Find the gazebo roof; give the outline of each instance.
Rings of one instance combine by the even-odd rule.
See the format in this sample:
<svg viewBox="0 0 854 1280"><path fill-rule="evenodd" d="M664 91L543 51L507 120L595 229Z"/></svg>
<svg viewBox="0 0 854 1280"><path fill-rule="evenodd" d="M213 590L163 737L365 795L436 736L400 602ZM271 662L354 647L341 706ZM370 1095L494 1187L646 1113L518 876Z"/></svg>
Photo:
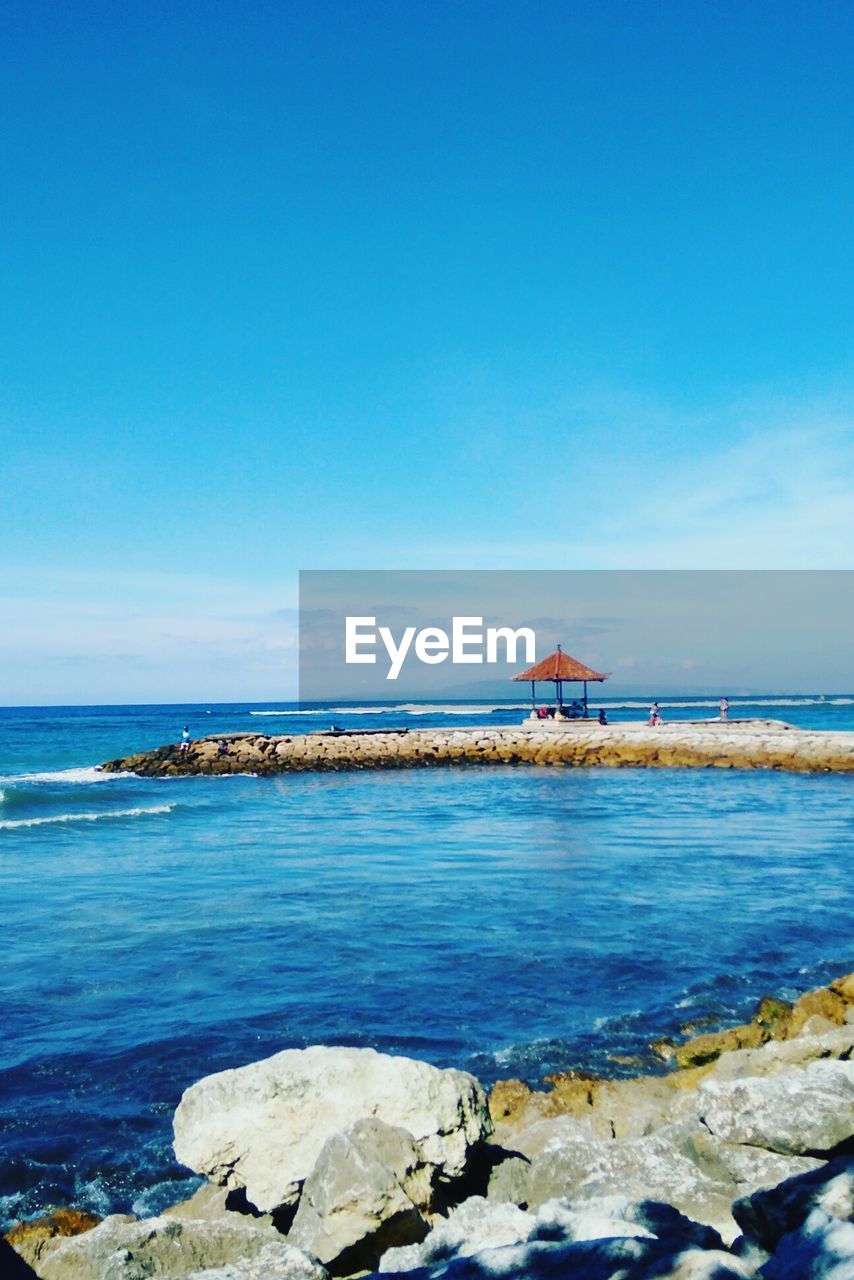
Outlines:
<svg viewBox="0 0 854 1280"><path fill-rule="evenodd" d="M559 647L556 651L527 670L511 678L515 681L553 681L578 681L601 682L609 678L608 674L596 672L565 653Z"/></svg>

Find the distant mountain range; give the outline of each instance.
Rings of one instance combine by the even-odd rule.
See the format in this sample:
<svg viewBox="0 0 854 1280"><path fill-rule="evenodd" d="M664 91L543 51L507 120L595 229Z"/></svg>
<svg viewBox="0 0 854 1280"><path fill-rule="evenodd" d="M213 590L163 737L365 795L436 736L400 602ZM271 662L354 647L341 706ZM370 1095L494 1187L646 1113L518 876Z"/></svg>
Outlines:
<svg viewBox="0 0 854 1280"><path fill-rule="evenodd" d="M761 690L755 687L691 684L661 681L633 682L611 679L603 684L588 683L588 698L592 701L611 701L615 698L691 697L767 697L777 694L819 696L815 691L802 689L785 691L778 689ZM393 698L403 701L416 700L422 701L443 698L456 700L470 698L476 701L526 702L530 700L530 685L504 678L445 685L439 688L394 690L383 695L384 699ZM565 697L580 696L582 685L567 684L564 689ZM538 699L546 700L548 685L539 683L537 687Z"/></svg>

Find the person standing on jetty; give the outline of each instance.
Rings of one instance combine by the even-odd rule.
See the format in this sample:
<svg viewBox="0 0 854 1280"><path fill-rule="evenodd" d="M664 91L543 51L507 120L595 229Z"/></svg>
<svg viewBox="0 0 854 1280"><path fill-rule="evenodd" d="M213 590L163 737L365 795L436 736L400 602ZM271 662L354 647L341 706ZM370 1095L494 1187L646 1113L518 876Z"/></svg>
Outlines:
<svg viewBox="0 0 854 1280"><path fill-rule="evenodd" d="M728 718L728 709L729 705L727 697L722 697L719 704L720 716L720 721L726 721Z"/></svg>
<svg viewBox="0 0 854 1280"><path fill-rule="evenodd" d="M181 737L180 749L181 753L185 753L189 751L190 741L190 736L188 724L185 724Z"/></svg>
<svg viewBox="0 0 854 1280"><path fill-rule="evenodd" d="M649 718L648 722L650 726L656 726L662 724L662 719L658 702L654 701L649 710Z"/></svg>

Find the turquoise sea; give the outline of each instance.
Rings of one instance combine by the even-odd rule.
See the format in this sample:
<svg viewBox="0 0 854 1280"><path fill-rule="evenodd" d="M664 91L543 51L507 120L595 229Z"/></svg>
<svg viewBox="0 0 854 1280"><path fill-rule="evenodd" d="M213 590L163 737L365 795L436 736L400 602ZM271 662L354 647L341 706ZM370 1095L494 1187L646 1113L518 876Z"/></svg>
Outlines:
<svg viewBox="0 0 854 1280"><path fill-rule="evenodd" d="M854 778L757 772L519 768L149 780L101 775L93 767L105 759L178 738L185 721L194 735L246 729L291 732L320 727L517 723L521 707L497 705L83 707L0 709L0 887L4 912L0 977L0 1219L4 1224L59 1203L148 1214L188 1194L196 1183L171 1155L171 1115L183 1089L204 1074L306 1043L362 1044L470 1069L485 1081L576 1066L616 1075L637 1069L614 1059L634 1055L651 1064L648 1042L689 1022L709 1026L745 1017L766 990L791 995L854 967ZM731 715L766 715L815 728L854 729L854 697L731 699ZM667 720L715 715L716 700L664 700ZM606 704L612 719L644 718L648 698Z"/></svg>

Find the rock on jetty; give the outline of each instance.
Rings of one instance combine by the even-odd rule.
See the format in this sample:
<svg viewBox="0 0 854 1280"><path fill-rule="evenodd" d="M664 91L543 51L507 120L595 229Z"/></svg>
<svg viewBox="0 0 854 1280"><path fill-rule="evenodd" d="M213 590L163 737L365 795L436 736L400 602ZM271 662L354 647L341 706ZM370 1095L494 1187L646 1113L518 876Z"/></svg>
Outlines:
<svg viewBox="0 0 854 1280"><path fill-rule="evenodd" d="M211 1180L188 1201L151 1220L116 1214L94 1225L72 1211L16 1227L0 1245L1 1274L37 1275L44 1280L136 1280L155 1275L181 1280L325 1280L368 1272L410 1280L823 1280L852 1280L854 1270L854 974L789 1004L763 1000L756 1014L760 1043L736 1050L696 1038L704 1062L660 1077L608 1082L568 1072L552 1078L550 1091L536 1092L520 1081L502 1081L487 1098L472 1076L370 1051L319 1047L284 1052L261 1062L203 1079L186 1092L175 1115L176 1153Z"/></svg>
<svg viewBox="0 0 854 1280"><path fill-rule="evenodd" d="M516 727L321 732L298 735L262 735L243 733L206 737L192 742L185 752L176 743L110 761L101 766L108 772L127 771L146 776L249 773L267 776L283 772L425 767L441 765L473 766L511 765L758 768L809 773L821 772L854 773L854 732L799 730L775 721L677 723L652 727L635 723L604 726L586 721L542 725L533 722Z"/></svg>

